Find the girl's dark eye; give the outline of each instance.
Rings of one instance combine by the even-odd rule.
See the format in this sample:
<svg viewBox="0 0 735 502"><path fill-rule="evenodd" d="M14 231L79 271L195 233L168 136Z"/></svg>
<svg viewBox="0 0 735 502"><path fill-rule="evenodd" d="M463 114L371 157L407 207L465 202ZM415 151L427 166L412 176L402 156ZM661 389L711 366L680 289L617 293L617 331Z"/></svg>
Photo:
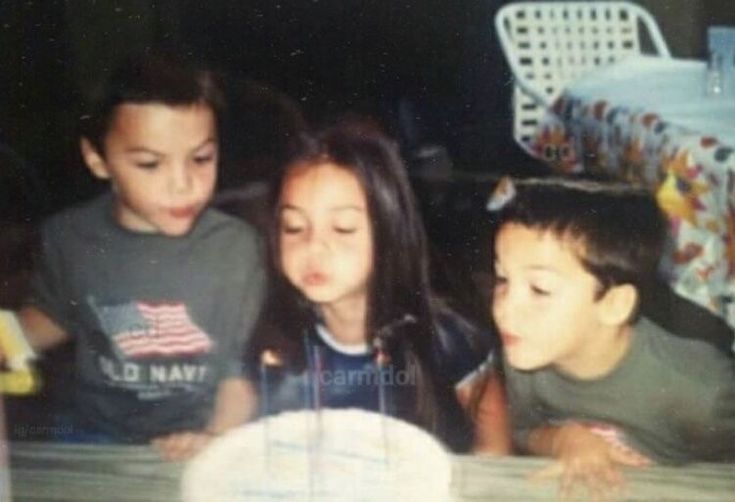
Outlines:
<svg viewBox="0 0 735 502"><path fill-rule="evenodd" d="M135 165L139 168L147 170L152 170L158 167L158 165L159 165L157 161L151 161L149 162L135 162L137 163Z"/></svg>
<svg viewBox="0 0 735 502"><path fill-rule="evenodd" d="M536 286L531 286L531 289L534 294L540 296L549 296L551 292L547 290Z"/></svg>
<svg viewBox="0 0 735 502"><path fill-rule="evenodd" d="M207 164L212 162L214 159L214 155L208 155L206 156L199 156L194 158L194 162L199 165Z"/></svg>
<svg viewBox="0 0 735 502"><path fill-rule="evenodd" d="M284 225L281 227L281 231L286 234L296 234L302 231L302 227L296 226L292 226Z"/></svg>
<svg viewBox="0 0 735 502"><path fill-rule="evenodd" d="M335 227L334 230L339 234L352 234L356 232L356 228L352 227Z"/></svg>

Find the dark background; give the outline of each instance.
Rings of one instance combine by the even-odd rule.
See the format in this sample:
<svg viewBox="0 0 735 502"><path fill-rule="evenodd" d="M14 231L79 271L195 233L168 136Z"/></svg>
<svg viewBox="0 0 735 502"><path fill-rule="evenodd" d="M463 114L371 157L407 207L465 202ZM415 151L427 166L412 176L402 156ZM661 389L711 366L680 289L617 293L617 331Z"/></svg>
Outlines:
<svg viewBox="0 0 735 502"><path fill-rule="evenodd" d="M187 53L224 73L233 84L233 94L242 90L236 83L252 79L292 100L309 122L318 122L349 110L378 117L402 142L410 159L411 150L426 142L446 147L457 172L502 172L525 163L510 138L510 79L492 27L493 14L506 2L495 0L104 0L3 0L0 4L0 145L3 154L24 162L42 214L88 196L95 188L81 166L76 145L76 122L84 95L124 55L150 49ZM706 25L735 23L735 10L728 0L639 0L657 19L676 57L702 57ZM239 129L246 136L269 125L267 118L243 115ZM241 138L241 150L261 141L262 137Z"/></svg>
<svg viewBox="0 0 735 502"><path fill-rule="evenodd" d="M438 143L448 148L458 170L490 171L499 151L515 152L509 133L509 79L491 29L493 16L501 1L354 1L350 0L162 1L52 1L0 1L0 143L24 160L44 193L41 210L46 212L88 196L92 188L89 178L81 167L76 145L76 123L85 94L123 55L148 50L166 50L190 55L227 75L229 83L252 79L291 99L309 122L319 122L349 111L375 116L409 148L425 142ZM255 130L265 126L257 118L243 127Z"/></svg>
<svg viewBox="0 0 735 502"><path fill-rule="evenodd" d="M415 183L431 238L451 259L455 248L474 253L484 218L482 204L497 173L528 174L538 172L539 166L523 156L511 138L510 96L511 79L493 29L493 16L506 1L495 0L1 0L0 9L0 217L35 222L43 216L88 197L100 188L82 166L77 145L77 123L85 97L122 57L144 51L166 51L185 54L224 74L234 106L223 137L222 187L266 177L275 168L288 132L297 125L324 121L349 111L374 116L400 142L409 165L416 172L421 146L441 146L447 154L437 156L454 173L447 182ZM675 57L703 57L706 27L711 24L735 24L735 13L730 0L638 0L654 15Z"/></svg>

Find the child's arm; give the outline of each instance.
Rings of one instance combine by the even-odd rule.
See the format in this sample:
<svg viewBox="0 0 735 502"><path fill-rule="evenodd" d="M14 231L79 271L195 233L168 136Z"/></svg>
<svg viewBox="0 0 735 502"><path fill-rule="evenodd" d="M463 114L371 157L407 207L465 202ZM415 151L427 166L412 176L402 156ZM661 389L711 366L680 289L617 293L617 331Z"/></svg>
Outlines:
<svg viewBox="0 0 735 502"><path fill-rule="evenodd" d="M16 335L24 338L30 348L36 351L48 349L67 340L68 336L65 330L62 328L49 317L37 308L28 306L16 312L2 310L4 314L11 316L18 321L12 323L16 326L15 331L19 329L22 333ZM8 356L5 351L2 344L0 344L0 363L5 363Z"/></svg>
<svg viewBox="0 0 735 502"><path fill-rule="evenodd" d="M18 313L18 319L23 329L24 334L29 344L34 350L41 351L51 348L66 341L69 337L67 332L47 315L38 308L31 306L25 306Z"/></svg>
<svg viewBox="0 0 735 502"><path fill-rule="evenodd" d="M152 445L156 448L165 460L174 461L183 461L193 456L206 446L213 437L219 435L236 426L240 425L253 417L257 408L257 396L251 383L243 378L231 377L220 382L217 392L213 415L205 429L198 431L190 431L180 432L156 438L152 441Z"/></svg>
<svg viewBox="0 0 735 502"><path fill-rule="evenodd" d="M22 395L36 392L39 387L39 381L37 373L29 363L36 358L36 351L45 349L62 342L68 338L66 332L39 309L32 307L27 307L18 312L0 309L0 370L0 393Z"/></svg>
<svg viewBox="0 0 735 502"><path fill-rule="evenodd" d="M257 395L251 382L243 378L233 377L222 381L219 386L216 399L214 412L206 429L210 435L219 435L233 427L240 425L251 419L255 415L257 408Z"/></svg>
<svg viewBox="0 0 735 502"><path fill-rule="evenodd" d="M469 384L458 387L456 391L458 400L467 413L472 417L474 428L473 452L481 454L506 455L511 452L511 441L505 393L502 381L496 371L492 371L487 375L476 378Z"/></svg>
<svg viewBox="0 0 735 502"><path fill-rule="evenodd" d="M437 347L441 355L438 364L446 378L453 384L456 397L467 417L471 419L473 427L473 436L472 452L479 453L501 455L509 454L511 450L511 440L504 387L497 366L498 362L495 352L481 349L492 336L490 332L480 328L455 313L444 304L437 301Z"/></svg>

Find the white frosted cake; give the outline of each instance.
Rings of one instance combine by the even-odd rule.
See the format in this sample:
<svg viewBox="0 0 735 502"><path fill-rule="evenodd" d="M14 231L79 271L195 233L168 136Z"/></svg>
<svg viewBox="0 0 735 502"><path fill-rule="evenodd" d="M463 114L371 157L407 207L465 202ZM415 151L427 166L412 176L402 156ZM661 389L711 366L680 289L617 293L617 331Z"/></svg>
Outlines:
<svg viewBox="0 0 735 502"><path fill-rule="evenodd" d="M325 410L318 414L311 411L289 412L235 429L213 441L205 450L187 465L182 480L182 497L187 502L282 500L287 501L431 501L444 502L448 500L451 469L449 455L437 441L424 431L404 421L360 410Z"/></svg>

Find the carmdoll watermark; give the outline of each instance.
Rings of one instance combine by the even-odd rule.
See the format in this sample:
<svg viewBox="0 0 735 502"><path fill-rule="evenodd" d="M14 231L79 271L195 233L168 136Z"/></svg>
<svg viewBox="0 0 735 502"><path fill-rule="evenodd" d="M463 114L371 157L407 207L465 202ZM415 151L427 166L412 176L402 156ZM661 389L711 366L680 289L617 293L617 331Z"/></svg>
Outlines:
<svg viewBox="0 0 735 502"><path fill-rule="evenodd" d="M358 370L323 370L318 373L319 383L323 386L376 386L380 385L393 386L416 386L416 375L413 371L402 369L395 369L391 367L387 367L381 371L377 371L373 368L369 368Z"/></svg>
<svg viewBox="0 0 735 502"><path fill-rule="evenodd" d="M12 432L11 437L15 437L19 439L25 440L40 439L59 438L73 434L73 426L69 425L33 425L15 424L12 428Z"/></svg>

